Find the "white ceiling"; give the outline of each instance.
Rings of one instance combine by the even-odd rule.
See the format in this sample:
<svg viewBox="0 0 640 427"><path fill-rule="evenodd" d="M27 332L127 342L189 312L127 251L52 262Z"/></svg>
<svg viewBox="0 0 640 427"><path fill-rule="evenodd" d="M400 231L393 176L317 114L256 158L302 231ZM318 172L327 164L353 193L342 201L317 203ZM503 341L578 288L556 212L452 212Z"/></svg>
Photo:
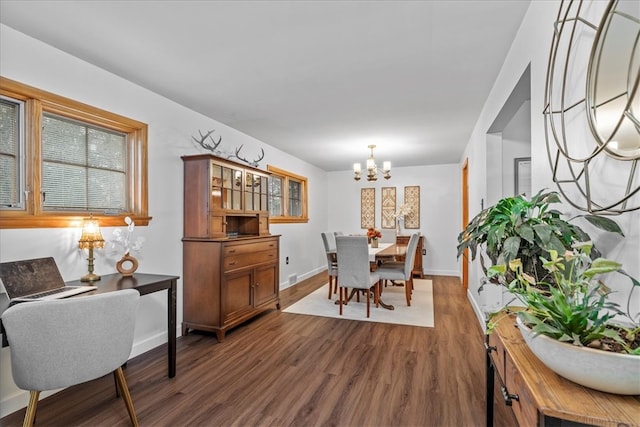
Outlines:
<svg viewBox="0 0 640 427"><path fill-rule="evenodd" d="M486 98L496 78L525 13L530 0L420 1L117 1L36 1L0 0L0 22L149 89L328 171L349 170L354 162L364 162L369 152L367 146L376 143L375 158L390 161L394 167L458 162Z"/></svg>

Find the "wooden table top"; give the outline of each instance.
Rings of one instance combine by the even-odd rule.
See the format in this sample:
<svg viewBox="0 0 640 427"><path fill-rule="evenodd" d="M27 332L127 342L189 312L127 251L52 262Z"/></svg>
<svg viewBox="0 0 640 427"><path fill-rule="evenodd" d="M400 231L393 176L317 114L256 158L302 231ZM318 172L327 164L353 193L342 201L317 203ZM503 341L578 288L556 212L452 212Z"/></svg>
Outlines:
<svg viewBox="0 0 640 427"><path fill-rule="evenodd" d="M630 396L618 395L597 391L574 383L559 376L548 368L532 353L515 324L515 316L506 316L497 323L496 329L491 333L497 333L501 337L506 349L528 388L538 410L545 415L562 419L591 425L606 426L640 426L640 396ZM639 373L628 373L633 376Z"/></svg>

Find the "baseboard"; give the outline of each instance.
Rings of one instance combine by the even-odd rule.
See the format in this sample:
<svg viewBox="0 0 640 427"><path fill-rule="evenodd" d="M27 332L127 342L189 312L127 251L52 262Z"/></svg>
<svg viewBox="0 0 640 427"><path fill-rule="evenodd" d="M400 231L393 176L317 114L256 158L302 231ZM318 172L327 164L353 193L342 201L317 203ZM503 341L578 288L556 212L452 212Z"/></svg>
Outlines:
<svg viewBox="0 0 640 427"><path fill-rule="evenodd" d="M460 272L457 270L442 270L426 269L428 270L423 270L423 273L427 275L447 276L460 277Z"/></svg>
<svg viewBox="0 0 640 427"><path fill-rule="evenodd" d="M309 272L301 274L297 276L297 280L295 283L291 283L288 281L284 282L280 282L280 290L282 290L290 287L306 279L316 275L322 272L327 270L326 266L322 267L320 267L313 270Z"/></svg>
<svg viewBox="0 0 640 427"><path fill-rule="evenodd" d="M486 329L486 324L485 315L475 299L474 299L470 290L467 290L467 297L478 320L481 328L481 330L485 331Z"/></svg>

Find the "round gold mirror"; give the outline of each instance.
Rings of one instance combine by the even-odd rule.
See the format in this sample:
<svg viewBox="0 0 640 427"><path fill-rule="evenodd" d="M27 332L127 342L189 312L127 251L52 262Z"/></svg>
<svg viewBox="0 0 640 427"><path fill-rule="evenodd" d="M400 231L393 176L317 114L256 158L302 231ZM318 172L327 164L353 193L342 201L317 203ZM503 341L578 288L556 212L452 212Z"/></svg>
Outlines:
<svg viewBox="0 0 640 427"><path fill-rule="evenodd" d="M578 209L594 213L615 214L640 209L640 181L638 163L640 156L640 3L636 0L612 0L608 2L579 0L562 0L550 52L545 95L545 134L549 159L554 181L567 201Z"/></svg>

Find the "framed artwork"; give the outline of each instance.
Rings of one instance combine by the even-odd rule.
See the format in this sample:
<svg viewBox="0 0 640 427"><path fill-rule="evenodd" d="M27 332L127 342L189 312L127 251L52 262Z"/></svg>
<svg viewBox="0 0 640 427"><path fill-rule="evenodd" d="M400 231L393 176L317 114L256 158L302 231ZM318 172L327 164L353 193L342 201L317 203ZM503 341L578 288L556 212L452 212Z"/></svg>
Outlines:
<svg viewBox="0 0 640 427"><path fill-rule="evenodd" d="M404 203L410 207L410 213L404 217L404 228L409 229L420 229L420 186L405 186L404 189Z"/></svg>
<svg viewBox="0 0 640 427"><path fill-rule="evenodd" d="M514 158L514 195L523 195L527 197L527 198L531 197L531 160L530 156L525 158Z"/></svg>
<svg viewBox="0 0 640 427"><path fill-rule="evenodd" d="M386 229L391 229L395 228L395 218L394 216L396 208L396 187L383 187L381 190L381 198L382 202L381 207L381 228Z"/></svg>
<svg viewBox="0 0 640 427"><path fill-rule="evenodd" d="M375 227L375 188L361 188L361 228L366 229L370 227Z"/></svg>

